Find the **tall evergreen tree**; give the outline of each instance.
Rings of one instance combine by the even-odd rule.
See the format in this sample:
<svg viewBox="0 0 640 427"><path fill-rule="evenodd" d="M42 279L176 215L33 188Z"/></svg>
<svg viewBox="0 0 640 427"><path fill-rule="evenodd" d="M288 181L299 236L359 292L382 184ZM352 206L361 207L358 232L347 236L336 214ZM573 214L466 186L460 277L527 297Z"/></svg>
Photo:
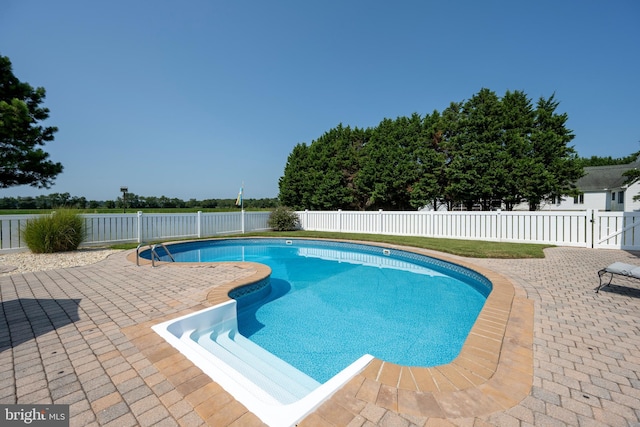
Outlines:
<svg viewBox="0 0 640 427"><path fill-rule="evenodd" d="M364 190L370 195L369 206L374 209L395 210L404 210L411 209L411 192L413 184L418 181L418 171L416 167L415 150L417 145L425 139L421 119L417 112L410 117L399 117L395 120L385 119L375 128L370 139L364 149L361 173L358 181Z"/></svg>
<svg viewBox="0 0 640 427"><path fill-rule="evenodd" d="M454 170L455 164L454 160L456 151L460 144L460 140L464 131L462 116L462 102L451 102L449 106L443 110L439 121L436 125L436 130L433 136L437 151L441 154L444 163L438 178L438 185L440 189L440 201L445 204L448 211L453 210L454 206L459 200L458 188L453 184L455 177ZM432 204L435 211L438 209L438 200L435 198Z"/></svg>
<svg viewBox="0 0 640 427"><path fill-rule="evenodd" d="M575 194L576 190L575 183L584 173L576 152L573 147L566 145L574 139L573 133L565 126L569 116L565 113L559 114L555 112L560 102L555 100L555 94L547 99L540 97L535 113L534 127L531 138L531 156L532 160L526 180L523 184L523 195L528 201L530 210L537 210L543 200L562 196Z"/></svg>
<svg viewBox="0 0 640 427"><path fill-rule="evenodd" d="M371 129L365 129L355 128L350 132L348 144L346 146L346 155L342 162L342 172L345 184L349 190L351 195L350 197L351 205L344 207L357 210L364 210L368 207L369 196L363 188L359 184L359 176L364 154L364 149L369 142L371 135Z"/></svg>
<svg viewBox="0 0 640 427"><path fill-rule="evenodd" d="M340 125L328 131L308 146L304 144L298 144L290 155L288 159L284 174L279 181L281 203L296 209L313 209L318 210L341 209L363 209L366 203L367 197L363 195L358 187L357 178L360 171L359 159L363 148L367 143L369 130L354 129Z"/></svg>
<svg viewBox="0 0 640 427"><path fill-rule="evenodd" d="M20 185L29 185L39 188L50 188L56 176L62 172L63 168L62 163L55 163L48 159L49 155L41 147L54 140L54 134L58 129L52 126L44 127L41 123L49 117L49 109L41 106L45 98L45 89L41 87L35 89L27 83L22 82L13 74L11 62L8 57L0 56L0 189Z"/></svg>
<svg viewBox="0 0 640 427"><path fill-rule="evenodd" d="M490 89L483 88L466 102L452 102L441 114L436 111L422 118L416 112L410 117L382 120L376 128L363 130L340 126L327 132L308 146L302 144L295 147L287 162L284 175L280 180L280 201L297 209L365 209L410 210L427 206L436 209L444 202L449 210L461 203L469 210L479 205L486 211L498 203L510 210L523 199L529 201L531 209L537 209L542 200L556 196L572 194L575 182L582 174L582 168L572 147L567 146L574 136L566 127L567 115L555 113L558 103L553 98L539 98L535 111L530 100L523 91L506 92L502 100Z"/></svg>
<svg viewBox="0 0 640 427"><path fill-rule="evenodd" d="M484 210L488 210L493 199L497 196L495 190L502 177L502 173L499 163L500 144L502 128L501 107L500 102L495 93L487 89L483 88L463 105L462 112L462 121L463 131L451 139L452 153L451 165L448 169L449 175L449 187L451 192L470 209L477 203L481 203Z"/></svg>
<svg viewBox="0 0 640 427"><path fill-rule="evenodd" d="M501 100L503 121L502 150L500 154L501 176L496 188L496 196L503 201L506 210L512 210L514 206L522 201L522 189L525 184L534 159L530 158L531 148L531 137L534 121L534 111L531 101L524 92L520 91L511 92L507 91Z"/></svg>
<svg viewBox="0 0 640 427"><path fill-rule="evenodd" d="M310 201L312 209L328 210L333 209L347 209L353 205L353 196L349 181L356 162L356 154L351 144L351 135L352 131L349 126L345 127L341 124L323 135L310 146L309 163L310 168L308 172L312 181L312 196Z"/></svg>
<svg viewBox="0 0 640 427"><path fill-rule="evenodd" d="M309 165L308 156L309 158L309 147L304 143L296 145L288 157L283 176L279 180L279 197L281 204L299 210L311 207L308 204L311 190L308 177Z"/></svg>
<svg viewBox="0 0 640 427"><path fill-rule="evenodd" d="M415 209L430 207L435 210L444 202L442 197L445 186L443 178L445 172L446 158L446 153L442 144L444 132L441 126L442 122L440 114L436 110L430 115L425 116L422 122L422 133L416 142L413 152L413 159L416 170L415 182L410 187L410 204Z"/></svg>

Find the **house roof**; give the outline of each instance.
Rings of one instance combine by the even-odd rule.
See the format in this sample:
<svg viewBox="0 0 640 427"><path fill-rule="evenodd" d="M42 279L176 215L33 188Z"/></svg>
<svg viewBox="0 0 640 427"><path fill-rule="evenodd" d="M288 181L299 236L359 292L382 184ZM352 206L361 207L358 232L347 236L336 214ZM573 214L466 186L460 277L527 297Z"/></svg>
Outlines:
<svg viewBox="0 0 640 427"><path fill-rule="evenodd" d="M634 168L640 168L640 158L634 162L625 165L593 166L584 168L585 175L576 181L577 188L581 191L592 191L616 189L622 187L626 179L623 173Z"/></svg>

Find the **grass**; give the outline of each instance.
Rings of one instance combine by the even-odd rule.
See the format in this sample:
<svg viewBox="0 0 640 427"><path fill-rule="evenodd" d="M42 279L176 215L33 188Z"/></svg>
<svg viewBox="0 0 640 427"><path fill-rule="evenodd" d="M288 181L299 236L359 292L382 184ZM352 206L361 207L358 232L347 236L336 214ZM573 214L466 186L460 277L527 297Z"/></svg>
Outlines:
<svg viewBox="0 0 640 427"><path fill-rule="evenodd" d="M264 232L248 233L240 235L206 238L251 237L258 236L263 237L292 238L301 237L367 241L414 247L433 250L465 257L478 258L518 259L527 258L544 258L543 249L554 246L552 245L494 242L423 237L409 236L399 236L368 234L305 231L295 231L291 232ZM111 247L115 249L134 249L138 244L132 244L120 244Z"/></svg>

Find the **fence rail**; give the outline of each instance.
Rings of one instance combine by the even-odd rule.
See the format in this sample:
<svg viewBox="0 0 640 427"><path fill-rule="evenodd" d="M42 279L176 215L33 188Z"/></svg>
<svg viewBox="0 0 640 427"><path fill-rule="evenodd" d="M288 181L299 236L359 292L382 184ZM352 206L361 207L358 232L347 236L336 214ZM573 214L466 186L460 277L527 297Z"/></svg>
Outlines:
<svg viewBox="0 0 640 427"><path fill-rule="evenodd" d="M301 221L301 227L306 230L417 236L506 242L533 243L592 248L611 248L629 250L640 250L640 212L601 212L594 209L584 211L555 211L533 212L525 211L445 212L434 211L406 212L384 211L373 212L335 211L298 211Z"/></svg>
<svg viewBox="0 0 640 427"><path fill-rule="evenodd" d="M608 248L628 250L640 250L640 212L627 212L623 213L599 212L594 217L594 226L593 247L602 248Z"/></svg>
<svg viewBox="0 0 640 427"><path fill-rule="evenodd" d="M505 242L536 243L592 248L606 248L630 250L640 250L640 212L602 212L594 210L580 211L510 212L502 211L480 212L464 212L330 211L298 211L302 230L416 236ZM267 230L269 212L188 213L166 214L145 214L139 212L130 214L83 214L87 235L84 245L93 245L164 240L180 238L197 238L236 234L253 231ZM1 215L0 220L0 253L27 249L21 233L27 221L38 215Z"/></svg>
<svg viewBox="0 0 640 427"><path fill-rule="evenodd" d="M153 241L180 238L197 238L236 234L252 231L259 231L268 230L268 223L269 212L189 213L165 214L146 214L139 212L128 214L81 214L84 220L86 235L83 246L101 245L119 243ZM27 249L22 230L28 220L39 215L0 215L0 253L23 250Z"/></svg>

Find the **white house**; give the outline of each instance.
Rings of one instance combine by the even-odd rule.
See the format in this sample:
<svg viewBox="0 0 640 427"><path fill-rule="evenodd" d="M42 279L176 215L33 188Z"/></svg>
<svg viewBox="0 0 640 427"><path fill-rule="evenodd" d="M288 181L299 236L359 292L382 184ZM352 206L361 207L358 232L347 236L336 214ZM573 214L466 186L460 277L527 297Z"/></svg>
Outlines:
<svg viewBox="0 0 640 427"><path fill-rule="evenodd" d="M624 165L584 167L585 175L576 182L576 186L581 194L576 197L564 197L555 203L547 203L541 206L540 210L575 210L596 209L602 211L620 211L627 212L640 211L640 201L634 201L633 197L640 194L640 180L630 185L624 185L626 178L623 173L629 170L640 168L640 158L634 162Z"/></svg>

